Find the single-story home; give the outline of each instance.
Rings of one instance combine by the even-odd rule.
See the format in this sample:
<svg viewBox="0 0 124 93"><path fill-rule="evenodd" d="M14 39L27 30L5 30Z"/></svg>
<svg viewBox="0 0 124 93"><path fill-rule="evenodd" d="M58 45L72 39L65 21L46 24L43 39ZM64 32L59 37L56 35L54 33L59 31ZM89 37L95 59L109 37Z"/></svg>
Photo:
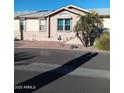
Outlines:
<svg viewBox="0 0 124 93"><path fill-rule="evenodd" d="M89 12L93 10L94 11L98 12L99 16L99 17L103 18L104 27L108 29L110 29L110 13L108 8L94 9L86 9L80 8L76 6L72 5L68 5L70 6L63 7L56 10L51 11L47 10L39 11L32 11L16 12L14 18L14 38L16 39L36 41L58 41L58 38L61 38L61 41L67 43L75 44L79 44L81 43L75 35L75 32L73 32L73 29L77 21L79 20L80 16L84 16L85 15Z"/></svg>

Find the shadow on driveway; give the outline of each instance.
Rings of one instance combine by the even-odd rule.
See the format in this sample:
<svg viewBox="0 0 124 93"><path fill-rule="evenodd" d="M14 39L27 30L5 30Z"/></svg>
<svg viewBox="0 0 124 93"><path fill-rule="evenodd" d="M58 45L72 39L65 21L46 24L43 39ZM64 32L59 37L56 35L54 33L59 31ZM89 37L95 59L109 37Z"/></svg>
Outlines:
<svg viewBox="0 0 124 93"><path fill-rule="evenodd" d="M23 64L27 65L25 64L30 64L30 62L26 62L23 60L29 60L35 58L33 57L37 57L32 55L25 53L27 52L18 52L20 53L15 53L14 56L14 61L15 65L25 65ZM20 60L21 62L22 63L19 62Z"/></svg>
<svg viewBox="0 0 124 93"><path fill-rule="evenodd" d="M30 79L15 85L14 93L30 93L35 91L40 88L41 88L50 83L60 78L69 73L73 71L83 64L87 62L97 55L98 55L98 53L94 53L88 52L90 53L87 53L77 58L72 60L67 63L66 63L63 65L55 69L51 70L47 72L45 72L34 77ZM24 86L34 86L36 87L32 89L24 88ZM19 86L22 86L22 89L15 88Z"/></svg>

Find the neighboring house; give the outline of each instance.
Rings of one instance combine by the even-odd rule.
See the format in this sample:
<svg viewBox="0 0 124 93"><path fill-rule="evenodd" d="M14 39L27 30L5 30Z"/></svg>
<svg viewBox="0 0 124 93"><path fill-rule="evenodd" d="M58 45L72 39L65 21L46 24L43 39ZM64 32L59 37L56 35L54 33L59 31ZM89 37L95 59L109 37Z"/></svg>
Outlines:
<svg viewBox="0 0 124 93"><path fill-rule="evenodd" d="M73 5L68 5L70 6L63 7L59 9L52 11L40 11L22 12L18 12L15 14L14 21L14 30L15 36L13 36L17 39L25 40L29 40L34 41L34 40L41 41L58 41L58 37L61 36L63 42L67 43L76 44L81 44L81 43L76 36L75 38L75 32L74 34L73 29L77 21L79 20L80 16L84 16L90 11L94 10L99 13L99 17L103 18L104 22L104 27L108 29L110 28L109 26L109 22L110 18L109 9L83 9Z"/></svg>

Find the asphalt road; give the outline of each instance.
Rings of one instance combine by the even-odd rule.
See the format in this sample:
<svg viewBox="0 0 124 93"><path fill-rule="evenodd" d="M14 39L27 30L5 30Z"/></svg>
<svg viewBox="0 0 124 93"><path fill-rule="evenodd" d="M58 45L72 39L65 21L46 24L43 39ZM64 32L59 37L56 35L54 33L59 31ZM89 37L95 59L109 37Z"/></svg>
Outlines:
<svg viewBox="0 0 124 93"><path fill-rule="evenodd" d="M15 93L32 93L30 92L37 93L86 93L110 93L110 78L109 74L110 64L110 58L109 53L98 53L85 51L65 50L60 50L40 49L15 49L15 80Z"/></svg>

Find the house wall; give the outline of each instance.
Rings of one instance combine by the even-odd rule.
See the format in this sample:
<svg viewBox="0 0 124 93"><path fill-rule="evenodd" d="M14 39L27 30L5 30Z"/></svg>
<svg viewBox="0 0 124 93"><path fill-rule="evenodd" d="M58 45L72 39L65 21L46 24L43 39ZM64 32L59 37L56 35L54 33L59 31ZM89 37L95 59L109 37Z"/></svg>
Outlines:
<svg viewBox="0 0 124 93"><path fill-rule="evenodd" d="M104 28L108 28L110 31L110 18L103 18L103 20Z"/></svg>
<svg viewBox="0 0 124 93"><path fill-rule="evenodd" d="M59 13L52 16L51 16L50 20L51 24L50 26L51 34L51 39L55 41L58 41L58 37L61 36L62 37L62 41L65 41L66 43L70 43L69 42L72 43L71 40L72 42L72 38L75 36L75 32L74 34L73 29L76 23L79 19L80 18L79 15L72 13L66 10L64 10L60 12ZM60 18L71 18L71 31L70 32L64 31L61 32L57 31L57 19L59 19ZM78 43L79 45L80 41L76 39L73 39L73 42L74 43L77 44ZM68 14L64 16L60 16L63 14Z"/></svg>
<svg viewBox="0 0 124 93"><path fill-rule="evenodd" d="M39 19L27 19L26 22L26 31L31 32L35 32L39 31Z"/></svg>
<svg viewBox="0 0 124 93"><path fill-rule="evenodd" d="M20 39L20 23L19 19L14 19L14 38L19 39Z"/></svg>
<svg viewBox="0 0 124 93"><path fill-rule="evenodd" d="M46 40L48 37L48 26L47 23L48 25L48 21L46 18L46 29L45 27L46 30L42 32L39 30L39 25L40 19L27 19L26 22L26 31L22 34L24 34L24 40L34 40L32 41L37 40Z"/></svg>

